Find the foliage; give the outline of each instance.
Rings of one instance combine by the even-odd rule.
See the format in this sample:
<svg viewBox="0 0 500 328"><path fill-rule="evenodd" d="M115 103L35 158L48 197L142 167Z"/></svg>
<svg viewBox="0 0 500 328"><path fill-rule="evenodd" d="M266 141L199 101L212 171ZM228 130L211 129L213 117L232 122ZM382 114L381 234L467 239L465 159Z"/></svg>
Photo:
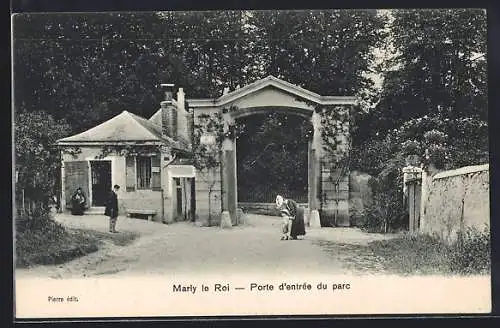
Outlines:
<svg viewBox="0 0 500 328"><path fill-rule="evenodd" d="M490 271L491 267L491 241L489 228L486 228L482 231L468 227L465 231L459 233L458 240L451 249L450 264L452 271L464 274L486 273Z"/></svg>
<svg viewBox="0 0 500 328"><path fill-rule="evenodd" d="M220 96L223 88L234 89L271 74L322 94L349 95L371 87L371 81L363 75L373 58L371 49L382 41L383 19L372 10L326 11L278 11L256 12L243 11L197 12L47 14L21 14L14 17L14 62L15 106L25 106L28 111L43 110L51 113L57 119L66 117L74 132L80 132L126 109L143 116L152 115L161 99L159 83L174 83L184 88L192 98Z"/></svg>
<svg viewBox="0 0 500 328"><path fill-rule="evenodd" d="M163 145L143 145L139 143L133 144L125 144L107 145L103 145L100 152L97 156L97 158L104 158L111 154L122 156L135 156L143 154L146 155L153 154L157 154L164 153L168 151L170 152L169 148Z"/></svg>
<svg viewBox="0 0 500 328"><path fill-rule="evenodd" d="M240 201L251 202L273 202L276 194L280 193L298 201L303 201L307 195L308 177L307 173L308 143L312 135L312 127L309 120L293 115L282 114L271 110L268 114L256 115L237 120L243 122L246 128L238 140L237 162L238 176L238 196Z"/></svg>
<svg viewBox="0 0 500 328"><path fill-rule="evenodd" d="M195 120L192 144L192 157L193 163L199 173L199 177L208 185L209 226L211 224L212 214L211 205L212 197L212 193L217 182L219 173L217 169L221 166L222 146L225 138L237 139L244 130L244 125L237 122L226 122L230 124L225 127L225 121L223 115L227 115L238 109L234 107L225 108L220 112L209 114L200 114ZM213 139L207 143L202 141L204 137L212 137Z"/></svg>
<svg viewBox="0 0 500 328"><path fill-rule="evenodd" d="M55 194L60 170L60 158L58 149L54 147L54 142L67 134L70 128L66 122L54 120L51 115L44 112L29 112L22 110L15 115L14 122L15 154L15 167L17 172L16 191L17 196L23 189L26 198L44 205L48 205L49 198Z"/></svg>
<svg viewBox="0 0 500 328"><path fill-rule="evenodd" d="M407 121L428 115L452 119L476 117L481 121L488 121L487 101L486 28L486 12L481 9L449 9L429 10L401 9L390 12L386 27L391 33L384 42L392 49L382 59L378 70L383 76L382 88L375 108L361 117L359 133L355 137L355 143L358 144L379 134L384 134Z"/></svg>
<svg viewBox="0 0 500 328"><path fill-rule="evenodd" d="M384 218L391 222L392 228L405 226L406 215L404 217L403 198L401 194L403 181L401 171L405 164L405 158L409 155L418 155L422 164L426 169L431 162L439 169L450 169L468 165L481 164L488 161L488 134L487 123L476 118L462 118L450 119L441 115L433 115L409 120L396 129L389 131L385 137L367 140L353 149L351 159L351 168L361 170L373 176L373 193L375 200L373 207L368 212L367 229L383 226ZM394 207L392 213L384 204L390 204Z"/></svg>
<svg viewBox="0 0 500 328"><path fill-rule="evenodd" d="M387 58L382 62L385 66L384 77L380 98L375 108L368 113L358 115L358 130L353 131L353 151L352 166L374 176L374 207L369 210L368 228L383 231L380 221L388 220L400 227L406 219L402 205L402 179L399 173L404 164L400 157L417 154L425 168L432 162L437 168L447 169L488 162L488 151L486 63L481 55L486 51L486 17L483 10L397 10L392 13L393 21L388 23L388 27L394 34L386 41L394 47L393 58ZM391 214L384 210L386 201L399 210ZM387 179L387 170L392 170L396 180ZM400 163L397 167L385 166L395 161Z"/></svg>
<svg viewBox="0 0 500 328"><path fill-rule="evenodd" d="M374 57L371 49L381 44L384 34L383 30L384 20L375 10L306 10L302 11L261 11L253 12L248 16L248 21L255 63L252 69L258 71L261 75L272 75L303 87L323 95L345 95L349 96L362 93L373 87L372 81L363 74L367 72Z"/></svg>
<svg viewBox="0 0 500 328"><path fill-rule="evenodd" d="M369 185L372 191L373 201L367 212L367 218L364 222L363 228L369 231L376 232L388 232L405 228L407 227L407 215L403 206L402 182L403 178L401 169L404 165L404 156L398 156L388 160L380 173L369 180Z"/></svg>
<svg viewBox="0 0 500 328"><path fill-rule="evenodd" d="M219 166L220 162L220 156L219 151L222 145L224 130L223 121L221 112L213 115L202 114L197 117L197 122L194 126L193 143L194 164L197 169L202 171L205 170L209 170ZM213 137L212 143L203 143L201 138L207 136Z"/></svg>
<svg viewBox="0 0 500 328"><path fill-rule="evenodd" d="M401 150L405 155L409 155L420 154L422 150L421 151L421 146L420 142L414 139L412 140L407 140L402 143L401 144Z"/></svg>
<svg viewBox="0 0 500 328"><path fill-rule="evenodd" d="M315 111L319 112L321 127L320 131L323 149L332 161L339 162L345 157L347 156L351 145L350 130L352 126L352 114L351 116L352 109L347 106L317 106Z"/></svg>

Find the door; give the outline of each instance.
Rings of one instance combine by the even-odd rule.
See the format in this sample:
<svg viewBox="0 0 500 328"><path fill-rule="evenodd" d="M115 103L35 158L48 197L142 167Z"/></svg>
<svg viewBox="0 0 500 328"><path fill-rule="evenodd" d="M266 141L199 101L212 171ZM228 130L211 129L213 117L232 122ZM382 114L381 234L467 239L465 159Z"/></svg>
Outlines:
<svg viewBox="0 0 500 328"><path fill-rule="evenodd" d="M88 185L89 187L89 183L88 161L70 161L64 163L65 167L65 180L64 184L65 192L65 202L67 209L72 207L71 197L75 192L77 188L81 188L86 198L88 198L89 194ZM86 207L90 206L87 202Z"/></svg>
<svg viewBox="0 0 500 328"><path fill-rule="evenodd" d="M190 178L191 187L190 190L191 194L190 201L190 208L191 218L189 218L193 221L195 221L196 217L196 189L195 180L194 178Z"/></svg>
<svg viewBox="0 0 500 328"><path fill-rule="evenodd" d="M91 181L92 195L92 206L105 206L106 204L107 196L111 189L111 161L91 161L92 183Z"/></svg>
<svg viewBox="0 0 500 328"><path fill-rule="evenodd" d="M177 210L176 208L177 213L177 217L179 218L183 217L183 193L182 189L181 180L180 178L175 178L176 189L177 205Z"/></svg>

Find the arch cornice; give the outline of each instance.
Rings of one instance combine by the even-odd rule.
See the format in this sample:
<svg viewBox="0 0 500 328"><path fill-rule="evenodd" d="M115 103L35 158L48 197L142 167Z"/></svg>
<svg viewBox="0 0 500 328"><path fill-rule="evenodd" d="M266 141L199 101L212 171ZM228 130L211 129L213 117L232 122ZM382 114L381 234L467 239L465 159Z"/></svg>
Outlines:
<svg viewBox="0 0 500 328"><path fill-rule="evenodd" d="M299 116L305 118L311 118L314 111L311 109L307 109L295 107L283 106L260 106L256 107L239 108L236 110L229 113L232 119L238 119L254 115L265 114L272 112Z"/></svg>
<svg viewBox="0 0 500 328"><path fill-rule="evenodd" d="M265 78L252 83L242 88L233 91L218 98L206 99L187 99L189 106L193 108L214 107L223 107L231 104L243 98L267 88L272 87L285 93L290 94L299 99L301 99L320 105L354 105L357 101L355 96L324 96L272 76L269 76Z"/></svg>

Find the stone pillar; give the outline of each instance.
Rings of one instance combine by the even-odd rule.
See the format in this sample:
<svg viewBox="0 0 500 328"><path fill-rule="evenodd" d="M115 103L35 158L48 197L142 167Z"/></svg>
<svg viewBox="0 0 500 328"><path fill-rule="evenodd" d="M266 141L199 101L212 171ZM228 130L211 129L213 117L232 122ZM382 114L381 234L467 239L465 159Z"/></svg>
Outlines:
<svg viewBox="0 0 500 328"><path fill-rule="evenodd" d="M221 228L229 228L236 224L237 195L236 166L236 153L234 141L230 138L226 137L223 141L222 146L222 162L223 178L224 198L222 204L221 224L220 224ZM228 113L223 113L224 125L224 132L227 133L232 125L232 121Z"/></svg>
<svg viewBox="0 0 500 328"><path fill-rule="evenodd" d="M409 198L410 194L407 185L410 180L422 179L422 169L418 167L410 165L406 165L402 170L403 174L403 203L408 212L409 218L409 229L410 233L414 233L417 225L416 220L420 220L421 216L420 212L421 208L418 209L418 214L415 214L416 210L414 208L416 201L415 199ZM418 204L422 204L422 192L421 195L420 200Z"/></svg>
<svg viewBox="0 0 500 328"><path fill-rule="evenodd" d="M421 178L422 170L421 168L413 166L406 166L402 169L403 175L403 197L406 197L408 192L407 189L407 183L410 179Z"/></svg>
<svg viewBox="0 0 500 328"><path fill-rule="evenodd" d="M60 201L60 205L59 212L62 213L66 210L66 201L65 196L66 198L65 191L65 169L63 157L63 152L61 149L61 188Z"/></svg>
<svg viewBox="0 0 500 328"><path fill-rule="evenodd" d="M319 213L318 208L318 190L319 168L318 152L321 145L320 140L321 137L320 132L320 120L319 115L314 111L311 119L313 126L314 130L313 134L313 138L309 146L309 168L308 166L309 174L309 190L308 194L309 198L309 224L311 228L320 228L321 226Z"/></svg>
<svg viewBox="0 0 500 328"><path fill-rule="evenodd" d="M425 210L429 192L429 185L432 181L432 176L429 176L427 171L426 170L422 170L421 175L422 182L421 187L421 193L420 214L420 231L425 231Z"/></svg>

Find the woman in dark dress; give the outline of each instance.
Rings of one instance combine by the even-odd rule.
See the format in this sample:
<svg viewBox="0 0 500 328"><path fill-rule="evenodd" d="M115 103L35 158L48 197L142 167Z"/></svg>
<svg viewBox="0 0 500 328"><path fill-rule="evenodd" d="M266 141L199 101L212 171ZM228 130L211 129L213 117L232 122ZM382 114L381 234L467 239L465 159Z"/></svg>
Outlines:
<svg viewBox="0 0 500 328"><path fill-rule="evenodd" d="M78 188L73 195L71 199L72 203L72 215L83 215L85 210L86 198L81 188Z"/></svg>
<svg viewBox="0 0 500 328"><path fill-rule="evenodd" d="M283 198L282 196L278 195L276 198L276 204L281 213L289 213L288 219L290 220L291 224L288 224L287 232L288 238L284 239L297 239L297 236L303 236L306 234L305 230L304 213L304 209L298 206L296 202L290 199Z"/></svg>

